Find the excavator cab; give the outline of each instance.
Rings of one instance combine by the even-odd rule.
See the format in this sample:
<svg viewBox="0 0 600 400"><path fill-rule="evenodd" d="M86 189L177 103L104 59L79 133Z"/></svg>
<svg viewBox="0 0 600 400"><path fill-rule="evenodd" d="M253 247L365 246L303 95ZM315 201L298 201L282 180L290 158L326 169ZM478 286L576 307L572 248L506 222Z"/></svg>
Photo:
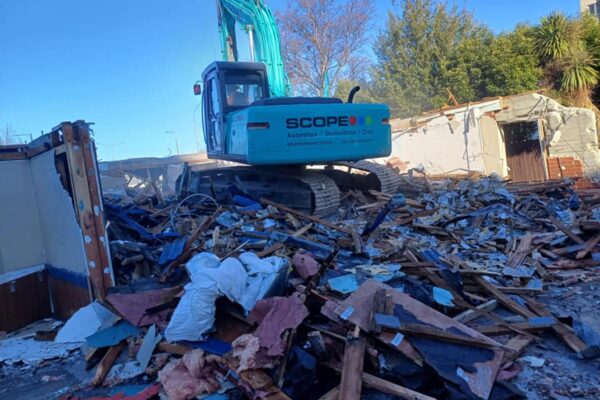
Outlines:
<svg viewBox="0 0 600 400"><path fill-rule="evenodd" d="M216 158L224 158L218 155L226 155L227 131L225 127L228 115L249 106L256 101L264 99L269 97L269 89L265 64L260 63L240 62L214 62L206 68L203 74L203 81L204 91L202 95L203 111L203 125L208 154ZM197 95L199 90L195 89Z"/></svg>

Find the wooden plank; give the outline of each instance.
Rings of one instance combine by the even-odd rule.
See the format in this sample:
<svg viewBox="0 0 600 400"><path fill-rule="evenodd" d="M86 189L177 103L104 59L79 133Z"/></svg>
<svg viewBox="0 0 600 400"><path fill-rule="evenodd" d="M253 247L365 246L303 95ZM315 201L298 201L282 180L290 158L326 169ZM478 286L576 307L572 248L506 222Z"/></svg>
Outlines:
<svg viewBox="0 0 600 400"><path fill-rule="evenodd" d="M350 337L346 340L341 381L339 387L339 395L338 399L343 400L361 400L362 381L361 376L363 371L366 342L365 338L356 335Z"/></svg>
<svg viewBox="0 0 600 400"><path fill-rule="evenodd" d="M98 239L95 243L99 260L96 264L102 271L103 284L105 289L114 286L114 280L112 268L112 262L110 258L109 251L108 234L107 236L103 204L103 199L100 187L100 181L95 146L90 134L88 126L84 121L78 121L75 130L82 150L81 154L84 160L85 169L85 175L87 179L88 195L93 208L77 211L80 216L80 226L82 220L87 220L92 222L92 229Z"/></svg>
<svg viewBox="0 0 600 400"><path fill-rule="evenodd" d="M106 251L105 242L105 232L97 229L93 210L95 205L100 214L100 204L93 204L91 197L89 183L87 175L87 167L79 135L71 123L62 123L58 129L63 133L67 158L68 172L72 190L73 203L78 206L73 208L78 217L78 222L81 228L84 241L84 249L86 256L87 269L94 297L100 299L104 298L109 280L105 281L105 270L110 273L107 258L103 258L101 254Z"/></svg>
<svg viewBox="0 0 600 400"><path fill-rule="evenodd" d="M534 313L522 306L517 303L508 296L502 292L492 284L486 280L481 277L476 276L475 279L476 282L485 289L500 303L512 311L518 314L528 318L537 316Z"/></svg>
<svg viewBox="0 0 600 400"><path fill-rule="evenodd" d="M557 218L553 215L550 215L550 219L552 223L570 238L574 241L579 244L583 244L586 242L577 235Z"/></svg>
<svg viewBox="0 0 600 400"><path fill-rule="evenodd" d="M568 346L578 354L583 354L588 348L587 344L583 342L580 338L576 336L570 328L566 325L560 322L552 327L552 328L556 334L558 334ZM545 308L542 304L532 299L527 299L527 303L529 307L541 316L552 316L552 313Z"/></svg>
<svg viewBox="0 0 600 400"><path fill-rule="evenodd" d="M279 242L280 243L276 243L264 250L256 254L260 258L262 258L270 255L276 251L282 248L284 245L283 243Z"/></svg>
<svg viewBox="0 0 600 400"><path fill-rule="evenodd" d="M404 387L385 380L370 374L362 372L362 381L365 386L378 390L384 393L399 397L408 400L436 400L435 398L428 396Z"/></svg>
<svg viewBox="0 0 600 400"><path fill-rule="evenodd" d="M320 224L335 230L346 234L352 237L352 230L343 227L339 225L315 216L309 215L302 212L285 206L261 197L260 202L265 205L269 205L291 214L305 219L315 223Z"/></svg>
<svg viewBox="0 0 600 400"><path fill-rule="evenodd" d="M371 331L377 332L381 332L381 327L375 323L375 314L377 313L382 314L386 314L386 290L382 288L378 288L373 299L373 307L371 315Z"/></svg>
<svg viewBox="0 0 600 400"><path fill-rule="evenodd" d="M182 356L193 349L193 348L180 344L170 343L165 341L161 341L157 346L157 349L161 351L161 352L165 352Z"/></svg>
<svg viewBox="0 0 600 400"><path fill-rule="evenodd" d="M202 222L190 236L186 243L184 247L184 253L190 250L194 243L210 226L216 220L223 210L220 206L213 214Z"/></svg>
<svg viewBox="0 0 600 400"><path fill-rule="evenodd" d="M110 369L122 350L125 345L125 341L123 341L118 344L109 348L107 352L102 359L99 364L93 379L92 378L92 383L94 386L98 386L103 383L104 380Z"/></svg>
<svg viewBox="0 0 600 400"><path fill-rule="evenodd" d="M294 232L291 236L296 237L301 236L313 227L314 224L311 222Z"/></svg>
<svg viewBox="0 0 600 400"><path fill-rule="evenodd" d="M433 327L420 324L409 324L403 323L399 329L397 330L409 336L414 336L430 338L451 343L463 344L464 345L495 349L503 347L499 343L494 344L479 338L466 336L461 334L456 334Z"/></svg>
<svg viewBox="0 0 600 400"><path fill-rule="evenodd" d="M596 235L586 242L584 248L577 253L575 258L579 260L586 257L600 242L600 233L596 234Z"/></svg>
<svg viewBox="0 0 600 400"><path fill-rule="evenodd" d="M497 307L498 303L496 299L492 299L472 309L467 310L453 317L453 319L462 323L466 323L475 319L482 315L485 312L491 312Z"/></svg>
<svg viewBox="0 0 600 400"><path fill-rule="evenodd" d="M516 335L507 342L506 347L510 350L504 354L503 362L511 361L514 360L522 354L524 350L531 342L535 340L533 337L522 335Z"/></svg>
<svg viewBox="0 0 600 400"><path fill-rule="evenodd" d="M557 322L550 322L543 324L536 325L532 325L528 322L519 322L507 325L489 325L474 327L480 333L492 336L495 335L501 335L509 333L512 333L514 329L525 330L533 330L533 331L546 329L554 326Z"/></svg>
<svg viewBox="0 0 600 400"><path fill-rule="evenodd" d="M509 257L507 265L511 267L516 267L523 263L524 259L535 249L532 245L533 239L533 234L527 233L522 237L520 242L517 248Z"/></svg>

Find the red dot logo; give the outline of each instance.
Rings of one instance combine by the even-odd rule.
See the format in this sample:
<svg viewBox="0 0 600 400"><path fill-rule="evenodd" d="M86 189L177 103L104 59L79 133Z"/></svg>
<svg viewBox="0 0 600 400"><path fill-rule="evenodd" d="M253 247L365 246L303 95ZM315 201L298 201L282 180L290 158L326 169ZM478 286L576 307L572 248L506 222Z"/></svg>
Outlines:
<svg viewBox="0 0 600 400"><path fill-rule="evenodd" d="M356 125L357 121L356 117L352 116L349 119L350 126L351 125Z"/></svg>

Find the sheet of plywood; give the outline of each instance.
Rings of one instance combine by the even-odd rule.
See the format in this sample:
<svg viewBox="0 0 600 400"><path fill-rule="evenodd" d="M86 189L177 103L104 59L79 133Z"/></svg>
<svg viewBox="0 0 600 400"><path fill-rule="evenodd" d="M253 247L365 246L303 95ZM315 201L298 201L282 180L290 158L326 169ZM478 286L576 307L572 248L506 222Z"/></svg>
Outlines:
<svg viewBox="0 0 600 400"><path fill-rule="evenodd" d="M499 343L455 320L418 301L410 296L373 279L366 281L348 298L338 306L335 312L341 317L367 331L370 329L370 317L374 297L377 290L383 288L391 295L394 306L400 306L408 313L412 314L420 323L456 334L465 335L465 338L471 337L488 344L493 347L502 347ZM495 380L504 352L498 349L492 350L482 348L482 352L491 352L485 361L479 361L473 365L474 371L472 372L459 368L454 373L453 380L464 381L472 393L477 397L483 399L488 398ZM459 347L448 342L439 342L448 349ZM427 364L428 361L427 354L421 354Z"/></svg>

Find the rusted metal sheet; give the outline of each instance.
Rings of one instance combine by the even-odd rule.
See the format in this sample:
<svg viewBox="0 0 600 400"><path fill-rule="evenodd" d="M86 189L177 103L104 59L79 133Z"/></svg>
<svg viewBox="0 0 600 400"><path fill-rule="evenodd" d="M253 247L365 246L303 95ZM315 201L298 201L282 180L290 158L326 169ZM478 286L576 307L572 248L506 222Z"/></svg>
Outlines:
<svg viewBox="0 0 600 400"><path fill-rule="evenodd" d="M545 157L542 151L538 126L537 122L521 122L503 125L502 129L505 136L507 160L510 178L514 182L542 181L547 179Z"/></svg>

